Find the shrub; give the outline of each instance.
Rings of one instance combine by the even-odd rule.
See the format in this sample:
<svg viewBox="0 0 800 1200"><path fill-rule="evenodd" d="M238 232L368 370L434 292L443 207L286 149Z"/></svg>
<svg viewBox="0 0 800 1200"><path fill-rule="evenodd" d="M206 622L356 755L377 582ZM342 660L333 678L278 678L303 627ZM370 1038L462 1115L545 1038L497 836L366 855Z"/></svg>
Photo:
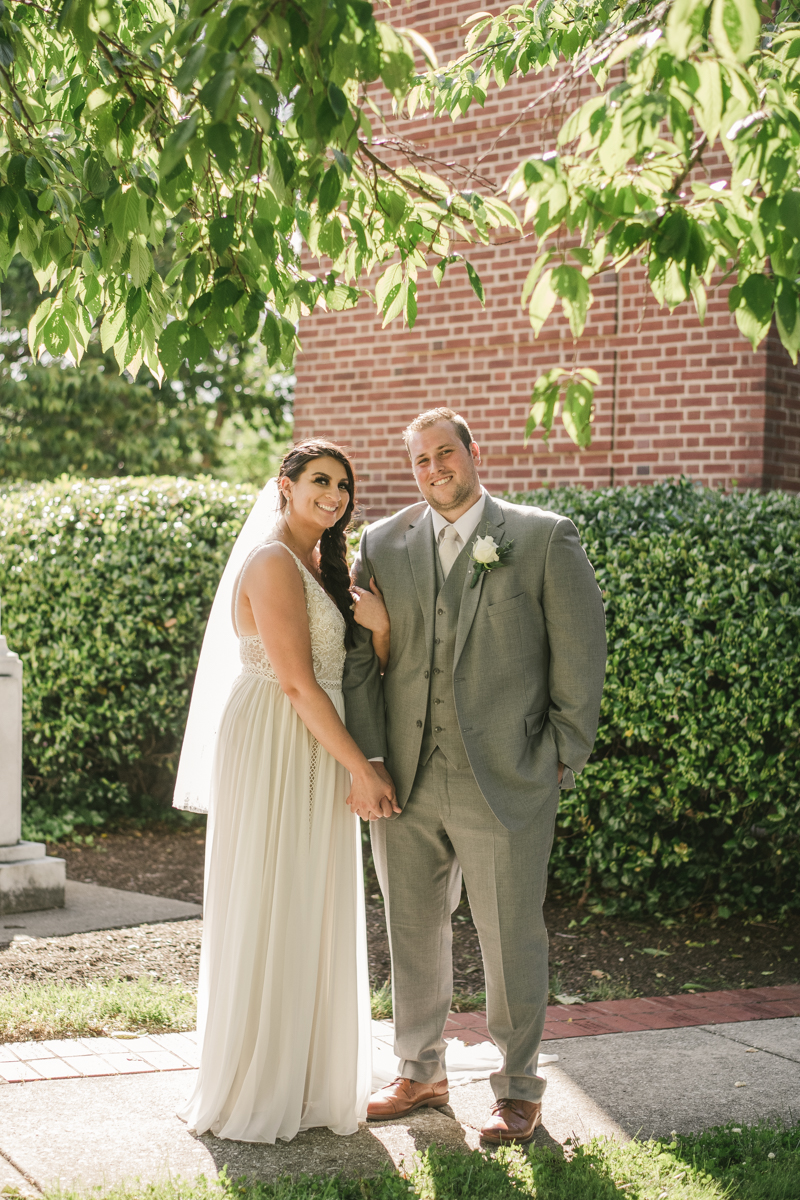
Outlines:
<svg viewBox="0 0 800 1200"><path fill-rule="evenodd" d="M550 872L565 892L592 898L596 911L668 914L698 904L723 917L740 910L776 913L800 906L796 885L800 869L800 496L777 492L725 494L679 482L590 492L573 487L510 497L569 515L578 527L606 602L609 658L599 734L591 760L572 791L564 792Z"/></svg>
<svg viewBox="0 0 800 1200"><path fill-rule="evenodd" d="M718 493L681 482L642 488L541 490L512 499L551 507L575 520L605 595L609 636L609 664L596 749L575 790L563 794L551 867L555 882L565 894L584 897L596 911L670 915L695 905L724 917L738 911L776 913L800 906L795 887L800 861L800 496ZM72 826L151 816L169 802L202 631L224 561L254 497L250 490L213 481L145 478L16 486L0 496L0 592L4 600L4 630L25 663L25 809L27 834L61 836Z"/></svg>
<svg viewBox="0 0 800 1200"><path fill-rule="evenodd" d="M169 803L199 646L214 593L233 540L253 502L252 490L206 479L126 478L98 481L64 481L12 487L0 495L0 594L3 598L4 633L24 662L24 815L27 836L61 837L77 824L97 824L126 817L143 819Z"/></svg>

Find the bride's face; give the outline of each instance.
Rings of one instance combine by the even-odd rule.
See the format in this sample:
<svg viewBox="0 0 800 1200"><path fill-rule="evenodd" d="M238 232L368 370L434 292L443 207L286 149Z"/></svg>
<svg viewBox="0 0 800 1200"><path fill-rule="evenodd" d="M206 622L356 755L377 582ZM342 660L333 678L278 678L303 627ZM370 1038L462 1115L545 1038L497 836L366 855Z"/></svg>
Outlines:
<svg viewBox="0 0 800 1200"><path fill-rule="evenodd" d="M348 477L345 468L335 458L325 456L308 462L296 481L282 480L282 489L290 504L291 516L318 527L321 534L325 529L330 528L343 516L349 501Z"/></svg>

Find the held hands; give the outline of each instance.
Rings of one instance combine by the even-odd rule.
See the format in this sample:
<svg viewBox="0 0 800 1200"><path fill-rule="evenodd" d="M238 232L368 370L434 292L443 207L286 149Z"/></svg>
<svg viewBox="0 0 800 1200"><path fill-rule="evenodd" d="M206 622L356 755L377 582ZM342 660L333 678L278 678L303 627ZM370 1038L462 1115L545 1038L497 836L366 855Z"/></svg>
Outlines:
<svg viewBox="0 0 800 1200"><path fill-rule="evenodd" d="M350 794L347 799L347 804L355 814L365 821L389 817L401 811L396 799L395 787L383 763L375 762L366 764L366 769L357 776L353 776Z"/></svg>

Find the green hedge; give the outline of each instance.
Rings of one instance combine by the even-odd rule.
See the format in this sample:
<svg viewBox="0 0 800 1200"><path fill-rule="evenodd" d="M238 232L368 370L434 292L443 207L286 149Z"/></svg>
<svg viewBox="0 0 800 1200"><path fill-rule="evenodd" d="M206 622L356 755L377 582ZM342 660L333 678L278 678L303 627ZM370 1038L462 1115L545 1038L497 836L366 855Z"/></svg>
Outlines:
<svg viewBox="0 0 800 1200"><path fill-rule="evenodd" d="M3 601L3 631L24 662L24 811L26 835L59 837L76 825L148 817L169 803L198 649L218 579L233 540L253 501L252 490L210 480L193 481L171 478L124 478L94 481L68 481L13 487L0 494L0 595Z"/></svg>
<svg viewBox="0 0 800 1200"><path fill-rule="evenodd" d="M573 792L564 793L552 868L555 885L600 911L669 915L693 905L724 915L741 910L775 913L800 906L796 887L800 861L800 497L780 493L727 495L679 483L601 491L562 489L515 497L519 502L543 504L576 520L607 603L610 659L599 735L593 757ZM203 625L229 548L253 499L251 491L216 482L150 478L55 483L13 488L0 495L0 579L4 631L25 662L25 807L27 833L56 835L72 824L147 818L168 803Z"/></svg>
<svg viewBox="0 0 800 1200"><path fill-rule="evenodd" d="M692 905L723 917L740 910L776 913L800 906L800 496L777 492L722 494L682 482L598 491L569 488L511 497L568 515L576 522L606 600L609 658L600 729L593 756L574 790L563 794L551 871L557 885L572 895L584 894L597 911L669 914Z"/></svg>

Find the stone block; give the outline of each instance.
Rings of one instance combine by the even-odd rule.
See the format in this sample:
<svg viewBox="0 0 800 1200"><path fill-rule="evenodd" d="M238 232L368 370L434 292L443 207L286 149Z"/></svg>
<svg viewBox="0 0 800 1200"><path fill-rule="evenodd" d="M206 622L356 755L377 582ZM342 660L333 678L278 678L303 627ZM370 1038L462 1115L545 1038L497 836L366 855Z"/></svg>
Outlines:
<svg viewBox="0 0 800 1200"><path fill-rule="evenodd" d="M0 845L0 864L24 861L44 858L46 853L46 847L44 843L38 843L21 840L14 844L8 845Z"/></svg>
<svg viewBox="0 0 800 1200"><path fill-rule="evenodd" d="M66 865L64 859L43 856L14 862L0 862L0 916L64 907L65 901Z"/></svg>

